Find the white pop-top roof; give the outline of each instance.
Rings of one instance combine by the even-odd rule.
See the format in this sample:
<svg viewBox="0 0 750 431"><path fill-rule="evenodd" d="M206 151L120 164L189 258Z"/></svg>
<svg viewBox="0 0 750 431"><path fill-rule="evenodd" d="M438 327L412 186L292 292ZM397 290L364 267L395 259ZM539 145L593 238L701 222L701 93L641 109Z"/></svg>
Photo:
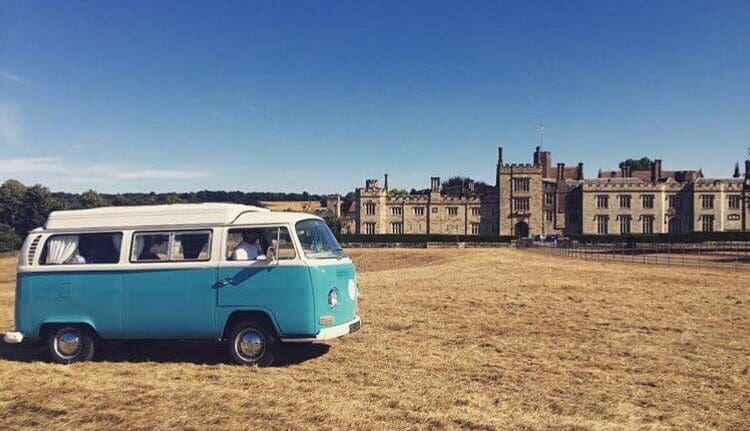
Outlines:
<svg viewBox="0 0 750 431"><path fill-rule="evenodd" d="M260 207L239 204L219 203L203 203L199 204L185 204L109 207L79 210L54 211L49 215L45 228L49 230L118 228L143 227L214 225L265 223L286 223L308 218L318 218L309 214L272 212Z"/></svg>

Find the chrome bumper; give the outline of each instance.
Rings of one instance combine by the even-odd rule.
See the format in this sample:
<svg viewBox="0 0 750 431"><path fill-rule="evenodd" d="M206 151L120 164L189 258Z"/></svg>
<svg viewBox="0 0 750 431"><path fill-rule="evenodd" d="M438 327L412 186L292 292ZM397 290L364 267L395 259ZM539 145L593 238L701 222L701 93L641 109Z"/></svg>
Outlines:
<svg viewBox="0 0 750 431"><path fill-rule="evenodd" d="M3 341L8 344L19 344L23 341L24 337L23 333L19 332L7 332L9 333L5 333L3 337Z"/></svg>
<svg viewBox="0 0 750 431"><path fill-rule="evenodd" d="M282 338L281 341L289 343L318 342L329 340L353 333L359 331L361 327L361 320L359 316L355 316L354 319L348 322L334 326L321 329L319 333L315 337L307 338Z"/></svg>

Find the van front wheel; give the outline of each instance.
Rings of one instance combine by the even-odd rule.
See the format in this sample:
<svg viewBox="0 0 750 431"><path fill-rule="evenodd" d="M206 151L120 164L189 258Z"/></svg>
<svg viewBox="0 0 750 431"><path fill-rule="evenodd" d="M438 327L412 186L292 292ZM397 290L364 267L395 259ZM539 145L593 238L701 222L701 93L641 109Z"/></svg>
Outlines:
<svg viewBox="0 0 750 431"><path fill-rule="evenodd" d="M274 334L262 325L251 321L244 321L235 325L231 331L228 345L230 356L235 363L241 365L254 365L263 367L272 365L278 354L279 348L279 343Z"/></svg>
<svg viewBox="0 0 750 431"><path fill-rule="evenodd" d="M49 332L48 339L48 346L51 359L56 362L64 364L87 361L92 359L94 354L94 340L91 334L86 328L76 325L68 325L55 328Z"/></svg>

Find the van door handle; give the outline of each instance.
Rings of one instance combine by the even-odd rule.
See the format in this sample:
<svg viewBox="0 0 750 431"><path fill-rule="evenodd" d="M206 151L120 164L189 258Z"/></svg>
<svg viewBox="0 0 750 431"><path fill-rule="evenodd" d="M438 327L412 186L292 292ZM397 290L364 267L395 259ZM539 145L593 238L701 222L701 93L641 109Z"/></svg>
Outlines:
<svg viewBox="0 0 750 431"><path fill-rule="evenodd" d="M232 285L233 283L231 278L222 278L218 280L218 284L221 288L222 287L229 285Z"/></svg>

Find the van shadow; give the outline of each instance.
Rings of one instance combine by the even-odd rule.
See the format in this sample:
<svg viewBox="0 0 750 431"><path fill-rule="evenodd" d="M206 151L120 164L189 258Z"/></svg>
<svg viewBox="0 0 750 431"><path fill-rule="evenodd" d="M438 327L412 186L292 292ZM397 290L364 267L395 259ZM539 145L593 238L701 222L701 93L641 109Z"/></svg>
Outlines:
<svg viewBox="0 0 750 431"><path fill-rule="evenodd" d="M189 363L203 365L230 364L225 345L213 342L173 341L129 341L100 343L93 362L126 362ZM274 366L281 367L296 365L323 356L329 351L330 346L323 344L282 344L279 357ZM9 345L0 341L0 360L5 360L23 362L48 361L46 345L42 343L31 345Z"/></svg>

